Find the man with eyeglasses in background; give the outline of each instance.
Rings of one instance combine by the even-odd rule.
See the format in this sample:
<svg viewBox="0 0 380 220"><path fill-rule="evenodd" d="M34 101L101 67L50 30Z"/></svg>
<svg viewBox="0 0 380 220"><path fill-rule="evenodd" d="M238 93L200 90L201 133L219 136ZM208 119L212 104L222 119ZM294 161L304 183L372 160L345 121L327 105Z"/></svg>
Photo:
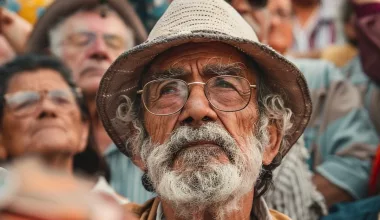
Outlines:
<svg viewBox="0 0 380 220"><path fill-rule="evenodd" d="M105 1L95 0L58 0L51 4L37 22L27 44L26 50L30 52L46 52L58 57L71 69L75 82L83 91L91 116L91 121L99 147L110 167L111 173L111 184L117 192L137 203L142 194L149 194L144 190L137 190L133 187L141 184L141 172L135 168L131 161L119 152L112 142L99 120L95 104L95 99L100 80L106 70L121 53L146 39L146 32L142 23L134 11L133 7L126 1L112 0ZM127 181L137 182L139 184L131 184Z"/></svg>

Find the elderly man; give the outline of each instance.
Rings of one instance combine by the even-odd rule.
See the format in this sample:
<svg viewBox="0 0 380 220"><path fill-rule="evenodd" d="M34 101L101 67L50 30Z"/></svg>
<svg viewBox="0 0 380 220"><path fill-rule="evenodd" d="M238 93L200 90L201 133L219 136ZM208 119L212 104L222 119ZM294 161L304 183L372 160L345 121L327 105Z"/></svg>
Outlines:
<svg viewBox="0 0 380 220"><path fill-rule="evenodd" d="M124 51L142 42L146 39L146 35L145 30L141 22L131 6L125 1L112 0L103 5L100 0L66 0L64 1L55 1L45 12L36 25L27 46L27 50L37 52L49 52L62 59L73 72L74 79L85 95L91 114L91 122L93 126L98 144L106 159L110 167L111 173L111 185L121 194L136 202L142 202L144 198L151 197L150 193L141 188L141 171L135 168L131 161L118 151L105 131L96 111L95 98L99 85L100 80L105 71L117 57Z"/></svg>
<svg viewBox="0 0 380 220"><path fill-rule="evenodd" d="M302 74L287 60L269 48L259 43L253 30L233 8L223 0L175 0L153 29L147 41L121 55L111 66L104 75L99 89L97 101L98 110L106 130L120 150L132 159L145 173L144 184L146 188L157 193L158 197L146 203L141 207L133 207L134 212L143 219L289 219L283 215L268 209L261 195L269 188L273 169L281 163L281 159L301 135L309 119L312 107L306 82Z"/></svg>

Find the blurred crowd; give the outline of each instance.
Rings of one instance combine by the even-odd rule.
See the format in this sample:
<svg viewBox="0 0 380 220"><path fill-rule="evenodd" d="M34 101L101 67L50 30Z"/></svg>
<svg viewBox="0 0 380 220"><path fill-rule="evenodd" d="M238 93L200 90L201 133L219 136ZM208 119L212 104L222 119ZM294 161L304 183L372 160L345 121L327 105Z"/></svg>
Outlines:
<svg viewBox="0 0 380 220"><path fill-rule="evenodd" d="M23 186L24 193L52 193L48 189L62 187L62 191L52 197L69 194L71 181L78 181L75 176L85 177L82 184L90 184L92 191L100 192L103 197L109 196L119 204L137 203L141 204L157 196L142 159L127 157L132 152L121 152L111 135L113 131L104 128L104 124L99 115L97 96L100 83L112 79L101 77L121 54L153 38L159 31L155 25L171 4L171 0L2 0L0 11L0 166L20 174L22 182L36 182ZM380 213L380 0L226 0L256 33L259 41L269 46L292 62L303 74L310 92L312 114L304 132L271 175L274 182L263 196L270 209L274 209L295 220L378 219ZM24 210L29 214L46 212L43 203L21 202L17 207L17 199L12 210ZM0 179L0 212L10 188L5 188L6 182ZM62 202L63 212L72 212L79 203ZM56 175L62 175L62 181L49 182L51 170L58 170ZM51 211L44 214L43 219L54 216L57 212ZM40 158L41 163L29 158ZM97 209L107 205L96 204ZM134 133L122 134L133 137ZM78 192L77 198L85 196ZM117 219L111 216L102 219ZM67 174L73 178L65 180Z"/></svg>

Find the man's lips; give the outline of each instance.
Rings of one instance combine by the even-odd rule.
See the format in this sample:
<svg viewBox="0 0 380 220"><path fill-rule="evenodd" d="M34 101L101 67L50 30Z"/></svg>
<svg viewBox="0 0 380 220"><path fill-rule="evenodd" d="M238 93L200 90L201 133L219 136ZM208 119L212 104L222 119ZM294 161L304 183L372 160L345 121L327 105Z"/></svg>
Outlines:
<svg viewBox="0 0 380 220"><path fill-rule="evenodd" d="M198 141L196 142L192 142L188 143L177 152L175 154L175 158L183 152L183 151L188 150L194 148L216 148L224 152L228 158L232 163L233 159L230 153L229 153L221 146L215 142L211 141Z"/></svg>
<svg viewBox="0 0 380 220"><path fill-rule="evenodd" d="M90 67L92 68L88 68L81 72L80 76L82 77L86 76L90 77L94 77L98 76L99 77L103 76L106 71L106 69L100 68Z"/></svg>
<svg viewBox="0 0 380 220"><path fill-rule="evenodd" d="M38 128L34 129L32 133L33 135L39 132L53 129L58 129L63 131L66 130L62 127L63 126L50 124L48 125L39 126Z"/></svg>

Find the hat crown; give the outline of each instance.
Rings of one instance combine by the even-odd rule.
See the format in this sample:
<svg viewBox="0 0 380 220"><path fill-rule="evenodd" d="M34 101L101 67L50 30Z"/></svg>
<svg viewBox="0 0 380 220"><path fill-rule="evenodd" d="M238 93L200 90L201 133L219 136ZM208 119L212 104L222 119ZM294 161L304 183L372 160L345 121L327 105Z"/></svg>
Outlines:
<svg viewBox="0 0 380 220"><path fill-rule="evenodd" d="M224 0L174 0L164 14L156 24L148 37L148 41L152 41L163 37L167 38L178 35L197 33L199 34L206 33L216 33L252 41L259 41L251 26L247 23L233 7Z"/></svg>

